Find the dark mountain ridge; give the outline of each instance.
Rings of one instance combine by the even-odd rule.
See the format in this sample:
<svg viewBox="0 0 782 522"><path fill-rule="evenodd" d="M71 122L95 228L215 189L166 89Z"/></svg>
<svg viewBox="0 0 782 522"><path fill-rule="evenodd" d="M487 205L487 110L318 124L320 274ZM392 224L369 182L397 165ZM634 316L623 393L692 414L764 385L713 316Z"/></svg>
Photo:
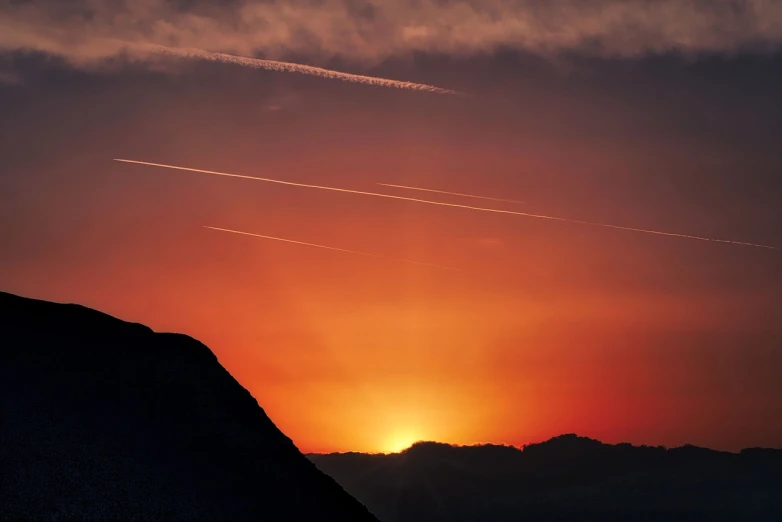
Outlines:
<svg viewBox="0 0 782 522"><path fill-rule="evenodd" d="M145 326L126 322L82 306L51 303L0 293L0 520L189 520L372 521L376 518L329 477L318 470L270 420L252 396L220 364L212 351L197 341L184 335L156 333Z"/></svg>
<svg viewBox="0 0 782 522"><path fill-rule="evenodd" d="M751 448L735 453L711 450L690 445L674 448L609 444L573 434L566 434L541 443L527 445L522 448L498 445L456 446L432 442L420 442L397 454L312 454L307 456L386 522L463 521L597 521L630 520L659 521L698 520L729 521L769 521L782 519L782 450Z"/></svg>

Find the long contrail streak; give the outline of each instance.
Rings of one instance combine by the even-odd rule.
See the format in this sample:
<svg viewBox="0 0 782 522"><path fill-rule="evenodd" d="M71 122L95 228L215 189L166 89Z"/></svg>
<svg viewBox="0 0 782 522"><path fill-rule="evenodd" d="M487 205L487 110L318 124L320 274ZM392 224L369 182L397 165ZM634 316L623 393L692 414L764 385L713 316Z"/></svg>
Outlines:
<svg viewBox="0 0 782 522"><path fill-rule="evenodd" d="M203 228L225 232L273 240L301 245L319 248L365 256L408 263L413 264L450 270L459 270L455 268L433 264L385 256L369 253L351 250L328 246L270 236L215 227L207 226Z"/></svg>
<svg viewBox="0 0 782 522"><path fill-rule="evenodd" d="M261 181L291 186L310 188L346 193L365 195L390 199L415 202L446 207L466 209L485 212L514 215L577 224L588 225L635 232L703 241L747 246L775 250L779 250L778 247L753 243L704 237L675 233L629 227L564 218L560 217L497 209L419 199L415 198L347 189L292 182L280 180L228 173L176 166L135 160L115 159L115 161L180 170L223 176Z"/></svg>
<svg viewBox="0 0 782 522"><path fill-rule="evenodd" d="M377 183L377 185L389 187L400 188L410 190L420 191L457 196L470 198L513 203L523 204L526 202L515 200L492 197L461 193L453 192L409 186L381 183Z"/></svg>
<svg viewBox="0 0 782 522"><path fill-rule="evenodd" d="M197 59L236 65L279 72L289 72L335 80L341 80L346 82L424 92L449 95L468 96L466 93L425 84L348 73L312 66L294 63L252 58L196 49L173 48L164 46L150 45L148 49L182 58Z"/></svg>

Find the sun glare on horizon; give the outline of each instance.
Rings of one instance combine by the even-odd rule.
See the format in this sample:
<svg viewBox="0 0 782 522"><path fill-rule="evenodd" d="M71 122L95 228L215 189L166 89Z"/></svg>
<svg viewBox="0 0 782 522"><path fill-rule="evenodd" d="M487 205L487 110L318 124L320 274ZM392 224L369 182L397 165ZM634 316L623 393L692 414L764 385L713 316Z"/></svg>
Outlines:
<svg viewBox="0 0 782 522"><path fill-rule="evenodd" d="M399 432L391 434L386 440L382 447L382 451L385 453L399 453L410 447L416 442L422 440L421 437L416 436L415 433L409 431L407 432Z"/></svg>

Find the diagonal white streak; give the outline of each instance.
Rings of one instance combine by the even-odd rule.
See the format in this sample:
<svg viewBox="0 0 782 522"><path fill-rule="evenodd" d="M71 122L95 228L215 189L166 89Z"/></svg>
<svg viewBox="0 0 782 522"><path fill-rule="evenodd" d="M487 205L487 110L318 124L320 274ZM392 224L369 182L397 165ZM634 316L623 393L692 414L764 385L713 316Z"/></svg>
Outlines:
<svg viewBox="0 0 782 522"><path fill-rule="evenodd" d="M668 232L628 227L538 214L496 209L459 204L442 202L378 193L292 182L280 180L191 168L135 160L115 159L115 161L187 171L267 182L285 185L372 196L398 200L415 202L432 205L486 212L521 216L561 222L595 226L641 233L703 241L754 247L779 251L778 247L754 243L712 238Z"/></svg>
<svg viewBox="0 0 782 522"><path fill-rule="evenodd" d="M507 202L520 204L524 204L526 202L515 200L492 197L469 194L453 192L417 187L382 183L378 183L376 185L396 188L442 194L478 199L488 200L502 202Z"/></svg>
<svg viewBox="0 0 782 522"><path fill-rule="evenodd" d="M369 253L340 248L317 244L282 238L240 231L208 226L203 228L219 231L273 240L307 246L314 247L347 253L366 256L376 258L396 261L424 266L439 268L449 270L458 270L456 268L404 259L385 256Z"/></svg>

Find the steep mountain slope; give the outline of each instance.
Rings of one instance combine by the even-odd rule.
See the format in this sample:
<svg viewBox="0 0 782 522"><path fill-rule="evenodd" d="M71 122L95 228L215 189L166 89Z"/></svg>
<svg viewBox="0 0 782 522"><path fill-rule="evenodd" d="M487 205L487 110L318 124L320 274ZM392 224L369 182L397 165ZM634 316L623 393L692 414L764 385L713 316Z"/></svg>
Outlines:
<svg viewBox="0 0 782 522"><path fill-rule="evenodd" d="M736 454L688 446L670 449L623 444L613 445L574 435L565 435L521 448L491 445L462 447L429 442L418 443L400 454L372 455L353 453L308 456L324 471L328 473L386 522L417 522L620 521L782 521L782 450L748 449Z"/></svg>
<svg viewBox="0 0 782 522"><path fill-rule="evenodd" d="M145 326L128 323L80 306L51 303L0 293L0 520L97 520L173 520L376 521L369 511L303 456L289 439L278 430L250 394L235 381L206 346L184 335L155 333Z"/></svg>

